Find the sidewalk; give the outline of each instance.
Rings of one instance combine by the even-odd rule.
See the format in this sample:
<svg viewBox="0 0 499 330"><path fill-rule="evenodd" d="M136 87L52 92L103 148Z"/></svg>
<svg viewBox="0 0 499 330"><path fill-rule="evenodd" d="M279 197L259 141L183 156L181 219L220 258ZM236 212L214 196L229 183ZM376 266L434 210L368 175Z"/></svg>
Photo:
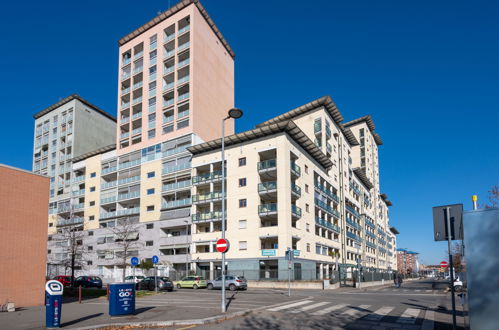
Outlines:
<svg viewBox="0 0 499 330"><path fill-rule="evenodd" d="M201 324L244 315L252 311L264 309L291 301L297 301L307 297L296 294L290 298L280 292L254 291L227 293L228 309L226 315L220 314L220 291L194 290L182 290L171 293L162 293L155 295L136 299L136 314L118 317L111 317L108 313L109 306L106 298L101 298L85 300L82 304L75 302L63 303L62 308L62 316L61 320L62 328L73 329L92 329L112 324L146 323L150 326L158 325L167 326L175 325L173 321L177 321L176 324ZM9 313L0 313L0 328L11 329L45 329L45 306L40 306L22 309Z"/></svg>

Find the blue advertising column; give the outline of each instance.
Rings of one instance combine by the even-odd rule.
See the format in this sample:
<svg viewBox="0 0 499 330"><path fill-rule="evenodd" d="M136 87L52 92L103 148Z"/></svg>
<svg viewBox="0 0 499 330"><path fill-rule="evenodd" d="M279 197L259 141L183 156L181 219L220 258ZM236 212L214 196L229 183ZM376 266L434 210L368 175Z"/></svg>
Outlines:
<svg viewBox="0 0 499 330"><path fill-rule="evenodd" d="M114 316L122 315L126 315L135 313L135 283L112 283L109 288L110 293L109 302L109 315Z"/></svg>
<svg viewBox="0 0 499 330"><path fill-rule="evenodd" d="M55 280L51 280L46 283L45 290L46 319L46 328L58 328L61 326L60 323L62 308L62 304L63 284Z"/></svg>

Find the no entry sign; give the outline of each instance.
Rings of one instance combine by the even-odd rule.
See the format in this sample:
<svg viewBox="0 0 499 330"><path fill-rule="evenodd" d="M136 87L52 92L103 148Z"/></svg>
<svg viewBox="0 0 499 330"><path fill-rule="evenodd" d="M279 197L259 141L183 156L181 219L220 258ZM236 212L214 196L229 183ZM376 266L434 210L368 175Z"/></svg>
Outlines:
<svg viewBox="0 0 499 330"><path fill-rule="evenodd" d="M446 268L448 265L449 264L445 261L442 261L440 264L440 265L442 268Z"/></svg>
<svg viewBox="0 0 499 330"><path fill-rule="evenodd" d="M226 253L229 249L229 247L230 245L228 240L222 238L218 240L217 239L216 246L216 250L221 253Z"/></svg>

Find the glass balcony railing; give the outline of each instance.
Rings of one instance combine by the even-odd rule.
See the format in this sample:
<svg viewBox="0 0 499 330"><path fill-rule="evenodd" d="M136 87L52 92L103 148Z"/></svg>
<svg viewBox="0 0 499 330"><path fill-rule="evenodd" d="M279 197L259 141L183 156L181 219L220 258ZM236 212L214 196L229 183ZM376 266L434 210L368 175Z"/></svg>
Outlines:
<svg viewBox="0 0 499 330"><path fill-rule="evenodd" d="M162 208L172 208L176 207L187 206L192 204L191 198L187 198L183 199L164 202L162 205Z"/></svg>
<svg viewBox="0 0 499 330"><path fill-rule="evenodd" d="M190 47L190 42L186 42L178 46L178 52L182 51Z"/></svg>
<svg viewBox="0 0 499 330"><path fill-rule="evenodd" d="M139 97L134 99L133 100L132 104L135 105L142 102L142 96Z"/></svg>
<svg viewBox="0 0 499 330"><path fill-rule="evenodd" d="M182 170L189 169L191 168L191 162L186 162L188 163L178 164L180 165L167 166L163 168L162 173L163 174L167 174Z"/></svg>
<svg viewBox="0 0 499 330"><path fill-rule="evenodd" d="M362 242L362 239L357 235L351 232L347 231L346 233L347 237L348 237L355 240L359 242Z"/></svg>
<svg viewBox="0 0 499 330"><path fill-rule="evenodd" d="M179 35L186 32L190 30L190 25L186 25L186 26L178 30L178 35Z"/></svg>
<svg viewBox="0 0 499 330"><path fill-rule="evenodd" d="M140 207L132 207L134 208L121 209L116 212L117 216L129 215L139 213L140 211Z"/></svg>
<svg viewBox="0 0 499 330"><path fill-rule="evenodd" d="M365 217L365 221L366 225L370 226L371 228L375 228L375 224L370 220L366 218Z"/></svg>
<svg viewBox="0 0 499 330"><path fill-rule="evenodd" d="M131 88L130 90L130 87L126 88L125 88L121 90L121 95L124 95L130 92Z"/></svg>
<svg viewBox="0 0 499 330"><path fill-rule="evenodd" d="M138 82L134 84L133 83L132 89L134 90L142 87L143 85L143 81L140 81Z"/></svg>
<svg viewBox="0 0 499 330"><path fill-rule="evenodd" d="M167 157L172 155L186 151L187 149L190 145L185 145L187 146L176 147L178 148L171 149L164 151L163 151L162 155L163 157Z"/></svg>
<svg viewBox="0 0 499 330"><path fill-rule="evenodd" d="M163 91L166 91L171 89L174 88L174 84L173 82L171 83L165 84L163 87Z"/></svg>
<svg viewBox="0 0 499 330"><path fill-rule="evenodd" d="M191 187L191 182L190 180L186 180L184 181L180 181L175 183L165 184L162 187L162 191L168 191L185 188Z"/></svg>
<svg viewBox="0 0 499 330"><path fill-rule="evenodd" d="M192 183L195 184L212 181L221 180L222 176L222 174L221 170L219 171L211 172L202 174L195 176L192 177Z"/></svg>
<svg viewBox="0 0 499 330"><path fill-rule="evenodd" d="M164 100L163 103L163 107L166 107L174 104L174 99L172 98L173 99Z"/></svg>
<svg viewBox="0 0 499 330"><path fill-rule="evenodd" d="M301 196L301 189L298 185L294 184L291 184L291 192L298 196Z"/></svg>
<svg viewBox="0 0 499 330"><path fill-rule="evenodd" d="M221 219L222 213L221 211L215 211L211 212L201 213L192 214L192 220L193 222L208 221L217 219Z"/></svg>
<svg viewBox="0 0 499 330"><path fill-rule="evenodd" d="M114 187L117 185L117 181L112 181L110 182L105 182L101 184L101 190L104 189L106 189Z"/></svg>
<svg viewBox="0 0 499 330"><path fill-rule="evenodd" d="M72 182L74 183L81 182L85 180L85 176L83 175L79 176L77 176L73 178Z"/></svg>
<svg viewBox="0 0 499 330"><path fill-rule="evenodd" d="M183 60L179 62L178 61L177 68L180 68L184 66L189 64L190 63L190 59L188 58L184 60Z"/></svg>
<svg viewBox="0 0 499 330"><path fill-rule="evenodd" d="M318 217L315 218L316 224L336 232L341 234L341 230L339 226L325 220Z"/></svg>
<svg viewBox="0 0 499 330"><path fill-rule="evenodd" d="M354 215L354 216L359 217L359 213L352 207L348 205L345 206L345 207L347 211L348 211Z"/></svg>
<svg viewBox="0 0 499 330"><path fill-rule="evenodd" d="M377 248L377 245L376 244L366 240L366 246L368 246L375 249Z"/></svg>
<svg viewBox="0 0 499 330"><path fill-rule="evenodd" d="M173 33L174 34L166 35L165 35L164 39L164 43L166 43L174 39L175 38L175 34Z"/></svg>
<svg viewBox="0 0 499 330"><path fill-rule="evenodd" d="M333 191L328 190L325 186L320 184L320 183L315 182L314 184L315 188L319 190L323 193L328 197L339 203L339 197L332 192Z"/></svg>
<svg viewBox="0 0 499 330"><path fill-rule="evenodd" d="M103 168L102 170L102 174L106 174L111 173L117 171L117 166L110 166L112 167Z"/></svg>
<svg viewBox="0 0 499 330"><path fill-rule="evenodd" d="M192 202L195 203L207 202L221 199L222 197L222 193L220 192L212 192L205 194L201 194L193 195L192 198Z"/></svg>
<svg viewBox="0 0 499 330"><path fill-rule="evenodd" d="M141 127L139 128L133 129L132 132L132 136L137 135L142 133L142 129Z"/></svg>
<svg viewBox="0 0 499 330"><path fill-rule="evenodd" d="M143 55L143 51L140 51L136 53L135 52L134 59L136 59L142 56Z"/></svg>
<svg viewBox="0 0 499 330"><path fill-rule="evenodd" d="M100 204L106 204L116 202L117 199L116 196L110 196L112 197L103 198L100 200Z"/></svg>
<svg viewBox="0 0 499 330"><path fill-rule="evenodd" d="M123 72L125 73L122 73L121 80L125 80L129 78L130 78L131 74L132 73L127 72Z"/></svg>
<svg viewBox="0 0 499 330"><path fill-rule="evenodd" d="M120 134L120 138L123 139L128 138L130 136L130 132L125 132Z"/></svg>
<svg viewBox="0 0 499 330"><path fill-rule="evenodd" d="M123 169L129 168L135 166L140 165L141 161L141 159L136 159L134 160L133 160L121 163L118 166L120 170Z"/></svg>
<svg viewBox="0 0 499 330"><path fill-rule="evenodd" d="M131 62L131 58L124 58L123 61L122 65L124 66L130 63Z"/></svg>
<svg viewBox="0 0 499 330"><path fill-rule="evenodd" d="M129 115L128 117L122 117L120 121L121 124L125 124L129 123L130 119Z"/></svg>
<svg viewBox="0 0 499 330"><path fill-rule="evenodd" d="M113 211L109 212L101 212L100 215L100 219L105 219L109 218L114 217L118 214L117 213L116 211Z"/></svg>
<svg viewBox="0 0 499 330"><path fill-rule="evenodd" d="M320 120L319 122L315 122L314 125L314 133L318 134L322 132L322 126Z"/></svg>
<svg viewBox="0 0 499 330"><path fill-rule="evenodd" d="M140 180L140 175L138 175L136 176L124 178L118 180L118 185L121 185L130 183L135 182Z"/></svg>
<svg viewBox="0 0 499 330"><path fill-rule="evenodd" d="M273 213L277 213L277 203L269 203L265 204L262 204L258 206L258 213L261 214Z"/></svg>
<svg viewBox="0 0 499 330"><path fill-rule="evenodd" d="M372 238L376 239L376 235L375 234L371 232L366 230L365 233L366 235L371 237Z"/></svg>
<svg viewBox="0 0 499 330"><path fill-rule="evenodd" d="M327 142L326 145L326 149L328 153L332 153L332 146L331 144Z"/></svg>
<svg viewBox="0 0 499 330"><path fill-rule="evenodd" d="M119 194L118 196L118 200L120 200L136 198L140 197L140 191L133 191L135 192L131 192L123 194Z"/></svg>
<svg viewBox="0 0 499 330"><path fill-rule="evenodd" d="M126 102L121 104L121 108L122 110L125 109L129 108L130 104L130 102Z"/></svg>
<svg viewBox="0 0 499 330"><path fill-rule="evenodd" d="M142 112L137 112L138 113L134 113L132 116L132 120L134 120L138 118L141 118L142 116Z"/></svg>
<svg viewBox="0 0 499 330"><path fill-rule="evenodd" d="M73 207L75 210L83 209L84 207L84 203L77 203L79 204L74 204Z"/></svg>
<svg viewBox="0 0 499 330"><path fill-rule="evenodd" d="M330 127L326 125L326 137L329 139L331 136L331 129Z"/></svg>
<svg viewBox="0 0 499 330"><path fill-rule="evenodd" d="M164 54L164 58L166 59L174 55L175 53L175 51L173 50L169 51L165 51Z"/></svg>
<svg viewBox="0 0 499 330"><path fill-rule="evenodd" d="M362 230L362 229L361 225L357 223L351 219L347 217L346 219L346 223L352 227L360 231Z"/></svg>
<svg viewBox="0 0 499 330"><path fill-rule="evenodd" d="M189 93L187 92L188 93L180 94L178 96L178 100L179 102L189 98Z"/></svg>
<svg viewBox="0 0 499 330"><path fill-rule="evenodd" d="M291 172L295 174L297 175L295 176L300 176L301 174L301 170L300 166L299 166L294 162L293 161L290 163L291 167Z"/></svg>
<svg viewBox="0 0 499 330"><path fill-rule="evenodd" d="M77 196L86 194L85 193L85 189L79 189L81 190L73 191L72 192L72 196Z"/></svg>
<svg viewBox="0 0 499 330"><path fill-rule="evenodd" d="M270 159L268 160L262 161L257 164L257 167L259 171L271 169L276 167L276 159Z"/></svg>
<svg viewBox="0 0 499 330"><path fill-rule="evenodd" d="M66 219L58 219L56 225L58 226L75 225L79 224L83 224L84 220L84 218L82 217L72 217L74 218Z"/></svg>
<svg viewBox="0 0 499 330"><path fill-rule="evenodd" d="M183 118L189 115L189 110L185 110L180 112L179 112L177 116L178 119Z"/></svg>
<svg viewBox="0 0 499 330"><path fill-rule="evenodd" d="M164 70L164 75L166 75L174 71L175 69L175 67L173 66L169 67L165 67Z"/></svg>
<svg viewBox="0 0 499 330"><path fill-rule="evenodd" d="M177 85L179 85L189 81L189 75L188 75L186 76L185 76L181 78L180 77L177 81Z"/></svg>
<svg viewBox="0 0 499 330"><path fill-rule="evenodd" d="M292 215L297 216L295 217L300 217L302 216L302 212L301 208L297 206L292 204L291 207Z"/></svg>
<svg viewBox="0 0 499 330"><path fill-rule="evenodd" d="M277 182L273 181L271 182L267 182L259 183L258 186L258 191L261 192L265 192L277 190Z"/></svg>

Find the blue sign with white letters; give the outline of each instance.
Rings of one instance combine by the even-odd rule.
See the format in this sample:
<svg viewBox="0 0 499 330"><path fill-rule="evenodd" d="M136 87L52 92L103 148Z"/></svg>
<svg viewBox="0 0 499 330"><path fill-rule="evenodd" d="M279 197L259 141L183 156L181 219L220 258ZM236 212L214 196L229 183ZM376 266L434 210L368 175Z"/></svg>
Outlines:
<svg viewBox="0 0 499 330"><path fill-rule="evenodd" d="M153 256L152 259L152 263L155 264L159 262L159 260L158 256Z"/></svg>
<svg viewBox="0 0 499 330"><path fill-rule="evenodd" d="M46 328L58 328L61 326L60 321L61 319L62 303L63 285L59 281L51 280L46 283L45 290L46 324Z"/></svg>
<svg viewBox="0 0 499 330"><path fill-rule="evenodd" d="M137 266L139 263L139 259L136 257L132 257L131 259L131 263L133 266Z"/></svg>

